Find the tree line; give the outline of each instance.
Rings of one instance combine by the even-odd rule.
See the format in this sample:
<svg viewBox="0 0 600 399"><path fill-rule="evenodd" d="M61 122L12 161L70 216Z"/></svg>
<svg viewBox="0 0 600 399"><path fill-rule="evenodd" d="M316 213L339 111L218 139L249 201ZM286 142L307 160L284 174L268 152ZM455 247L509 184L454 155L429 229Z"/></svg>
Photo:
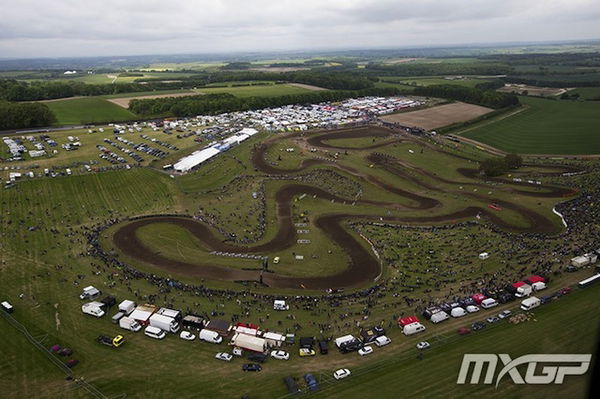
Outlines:
<svg viewBox="0 0 600 399"><path fill-rule="evenodd" d="M427 96L443 98L455 100L484 106L496 109L519 105L519 100L517 96L511 93L504 93L491 90L485 90L455 85L433 85L429 86L420 86L414 88L413 94L423 96Z"/></svg>
<svg viewBox="0 0 600 399"><path fill-rule="evenodd" d="M484 160L480 162L479 169L483 174L489 177L493 177L502 175L511 170L519 169L522 165L523 161L522 157L516 154L508 154L503 158L489 158Z"/></svg>
<svg viewBox="0 0 600 399"><path fill-rule="evenodd" d="M375 74L381 76L427 76L450 75L505 75L510 73L514 69L506 63L492 62L454 63L441 63L403 63L393 64L371 63L366 65L366 71L371 74Z"/></svg>
<svg viewBox="0 0 600 399"><path fill-rule="evenodd" d="M24 128L49 126L56 122L56 118L49 108L45 104L37 103L14 103L0 100L0 130L17 129Z"/></svg>
<svg viewBox="0 0 600 399"><path fill-rule="evenodd" d="M129 105L129 110L141 116L148 117L168 116L187 117L199 115L214 114L229 112L251 110L294 104L307 104L331 101L340 101L348 98L366 96L392 96L398 94L398 90L394 88L371 88L367 89L346 91L316 91L292 95L287 95L272 97L255 97L239 98L227 93L220 93L195 96L158 98L152 99L142 99L132 100Z"/></svg>
<svg viewBox="0 0 600 399"><path fill-rule="evenodd" d="M72 81L28 82L9 79L0 80L0 99L11 101L32 101L65 98L76 96L91 96L173 89L187 89L201 87L214 83L236 81L242 82L251 80L301 83L336 90L359 90L374 87L374 81L363 75L346 73L328 73L304 71L280 73L251 71L246 71L235 73L229 72L205 73L177 79L176 81L165 82L164 78L142 79L132 83L100 84L90 84L78 81Z"/></svg>

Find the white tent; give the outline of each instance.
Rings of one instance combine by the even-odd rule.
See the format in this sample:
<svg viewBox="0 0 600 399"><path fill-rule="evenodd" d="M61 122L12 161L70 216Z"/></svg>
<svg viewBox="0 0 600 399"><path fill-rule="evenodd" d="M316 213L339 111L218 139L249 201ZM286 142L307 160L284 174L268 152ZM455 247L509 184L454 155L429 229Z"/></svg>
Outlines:
<svg viewBox="0 0 600 399"><path fill-rule="evenodd" d="M214 147L210 147L193 153L192 154L181 159L174 165L174 170L181 172L186 172L197 166L216 155L219 154L220 151Z"/></svg>

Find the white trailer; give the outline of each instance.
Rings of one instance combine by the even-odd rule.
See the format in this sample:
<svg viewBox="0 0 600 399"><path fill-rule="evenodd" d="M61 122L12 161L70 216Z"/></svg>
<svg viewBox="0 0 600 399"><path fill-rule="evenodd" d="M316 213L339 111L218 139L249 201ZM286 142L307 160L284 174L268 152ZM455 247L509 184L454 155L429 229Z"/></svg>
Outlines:
<svg viewBox="0 0 600 399"><path fill-rule="evenodd" d="M265 339L240 333L236 333L232 338L231 345L250 351L264 353L267 349L267 343Z"/></svg>
<svg viewBox="0 0 600 399"><path fill-rule="evenodd" d="M141 330L141 326L137 321L132 318L125 316L126 317L122 317L119 321L119 326L124 329L134 332L140 331Z"/></svg>
<svg viewBox="0 0 600 399"><path fill-rule="evenodd" d="M180 327L178 322L173 318L156 313L149 317L149 324L154 327L156 327L168 332L174 333L178 332Z"/></svg>
<svg viewBox="0 0 600 399"><path fill-rule="evenodd" d="M284 300L274 300L273 310L285 311L289 310L289 307Z"/></svg>

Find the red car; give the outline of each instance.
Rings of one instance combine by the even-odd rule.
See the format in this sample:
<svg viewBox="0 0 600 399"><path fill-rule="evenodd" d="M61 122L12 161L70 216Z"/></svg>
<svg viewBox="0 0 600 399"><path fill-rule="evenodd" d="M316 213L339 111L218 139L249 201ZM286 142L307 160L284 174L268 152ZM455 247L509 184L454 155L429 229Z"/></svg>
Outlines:
<svg viewBox="0 0 600 399"><path fill-rule="evenodd" d="M459 335L466 335L470 333L472 331L468 328L464 327L460 328L457 331Z"/></svg>

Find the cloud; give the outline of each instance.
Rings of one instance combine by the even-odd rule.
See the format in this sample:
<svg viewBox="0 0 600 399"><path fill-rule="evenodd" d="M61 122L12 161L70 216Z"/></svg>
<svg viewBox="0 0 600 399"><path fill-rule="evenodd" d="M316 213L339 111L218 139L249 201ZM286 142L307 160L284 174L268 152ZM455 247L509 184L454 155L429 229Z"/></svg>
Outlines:
<svg viewBox="0 0 600 399"><path fill-rule="evenodd" d="M175 3L153 0L52 0L22 0L2 4L4 17L0 21L0 55L16 57L173 53L218 52L326 48L388 47L504 41L562 40L600 37L600 3L594 0L505 0L501 2L489 0L308 0L304 1L290 0L180 0Z"/></svg>

